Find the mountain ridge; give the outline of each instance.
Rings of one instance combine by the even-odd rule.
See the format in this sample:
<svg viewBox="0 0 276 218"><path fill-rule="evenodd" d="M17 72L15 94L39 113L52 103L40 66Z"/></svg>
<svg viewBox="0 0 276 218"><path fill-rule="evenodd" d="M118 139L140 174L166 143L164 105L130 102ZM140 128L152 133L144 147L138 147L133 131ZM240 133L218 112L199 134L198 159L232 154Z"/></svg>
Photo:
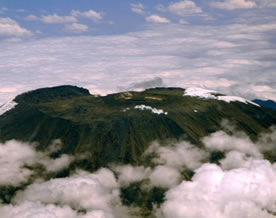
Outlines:
<svg viewBox="0 0 276 218"><path fill-rule="evenodd" d="M137 164L142 161L141 156L153 140L162 141L173 139L185 139L198 146L202 146L201 138L220 129L221 120L227 119L234 121L239 130L246 132L253 141L259 133L265 131L270 126L276 123L276 114L254 105L234 101L230 102L184 95L185 89L179 88L153 88L140 92L133 91L117 93L105 96L95 96L90 94L88 90L73 86L58 86L60 87L44 88L22 94L13 99L18 104L0 117L0 138L2 142L13 139L29 142L38 142L37 150L45 150L56 139L61 139L63 146L60 152L77 156L86 156L85 160L86 168L93 170L114 162ZM154 112L163 110L162 114Z"/></svg>

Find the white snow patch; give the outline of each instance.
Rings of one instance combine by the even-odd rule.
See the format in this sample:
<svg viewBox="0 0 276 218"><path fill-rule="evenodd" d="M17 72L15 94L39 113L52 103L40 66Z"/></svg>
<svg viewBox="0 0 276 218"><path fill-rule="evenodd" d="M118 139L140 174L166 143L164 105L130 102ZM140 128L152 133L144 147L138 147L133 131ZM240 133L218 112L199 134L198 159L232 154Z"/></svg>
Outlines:
<svg viewBox="0 0 276 218"><path fill-rule="evenodd" d="M17 104L17 103L12 100L9 100L9 101L1 106L0 107L0 116L7 112L8 111L14 108Z"/></svg>
<svg viewBox="0 0 276 218"><path fill-rule="evenodd" d="M248 100L241 97L233 96L215 96L214 94L218 93L216 91L199 88L193 87L191 88L186 88L183 96L189 96L202 98L213 99L224 101L228 103L232 102L233 101L238 101L247 104L249 103L254 105L260 107L259 105L253 102Z"/></svg>
<svg viewBox="0 0 276 218"><path fill-rule="evenodd" d="M253 102L248 100L241 97L235 96L218 96L217 99L220 100L224 101L228 103L232 101L238 101L246 104L249 103L254 105L260 107L259 105Z"/></svg>
<svg viewBox="0 0 276 218"><path fill-rule="evenodd" d="M168 115L168 112L164 112L164 110L162 109L158 109L150 107L152 106L141 105L137 105L133 108L135 109L142 110L149 110L153 113L158 114L163 114Z"/></svg>

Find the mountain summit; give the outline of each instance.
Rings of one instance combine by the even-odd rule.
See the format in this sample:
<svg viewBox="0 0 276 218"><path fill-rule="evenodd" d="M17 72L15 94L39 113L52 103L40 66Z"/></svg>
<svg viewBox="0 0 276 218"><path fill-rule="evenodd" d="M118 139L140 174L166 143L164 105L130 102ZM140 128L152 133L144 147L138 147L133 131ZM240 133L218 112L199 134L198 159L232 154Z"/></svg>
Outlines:
<svg viewBox="0 0 276 218"><path fill-rule="evenodd" d="M239 97L227 96L208 90L191 88L187 89L177 88L154 88L139 92L124 92L103 96L95 96L90 94L88 90L73 86L60 86L51 88L45 88L21 94L9 103L10 107L2 106L6 108L0 117L0 140L3 142L14 139L26 142L38 142L37 150L45 150L56 139L60 139L63 145L60 152L67 154L73 154L77 157L85 157L81 165L88 169L97 169L111 163L128 163L137 164L141 162L141 156L153 141L163 141L171 139L175 140L184 139L202 147L201 138L221 129L221 121L226 120L233 121L238 129L244 132L253 140L261 132L276 123L276 113L265 109L254 103Z"/></svg>

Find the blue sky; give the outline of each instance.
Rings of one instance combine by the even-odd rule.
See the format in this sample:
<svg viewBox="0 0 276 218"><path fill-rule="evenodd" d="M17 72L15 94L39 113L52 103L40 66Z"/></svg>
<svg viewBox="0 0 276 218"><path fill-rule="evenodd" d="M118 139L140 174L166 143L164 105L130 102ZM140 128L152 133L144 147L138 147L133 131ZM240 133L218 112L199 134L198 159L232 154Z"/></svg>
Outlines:
<svg viewBox="0 0 276 218"><path fill-rule="evenodd" d="M21 92L41 87L65 84L73 84L86 87L93 93L106 94L134 87L136 83L141 84L145 81L155 81L157 77L162 79L162 85L187 87L196 86L216 90L231 95L237 95L251 99L256 97L276 100L276 4L276 0L186 0L180 1L150 0L138 1L126 0L122 1L92 0L51 0L47 1L39 0L0 0L0 79L0 103Z"/></svg>

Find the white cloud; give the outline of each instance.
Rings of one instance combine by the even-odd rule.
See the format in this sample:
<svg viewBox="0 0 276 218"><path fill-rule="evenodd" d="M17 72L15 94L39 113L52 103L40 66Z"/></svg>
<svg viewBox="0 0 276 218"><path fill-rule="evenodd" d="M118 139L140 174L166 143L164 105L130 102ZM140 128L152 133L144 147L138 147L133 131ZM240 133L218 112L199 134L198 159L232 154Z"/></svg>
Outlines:
<svg viewBox="0 0 276 218"><path fill-rule="evenodd" d="M141 14L141 15L144 14L144 5L141 3L133 4L135 3L131 4L131 9L134 13Z"/></svg>
<svg viewBox="0 0 276 218"><path fill-rule="evenodd" d="M146 179L148 174L150 170L149 168L144 168L143 166L135 167L134 167L130 165L125 165L121 166L118 166L114 167L114 170L119 174L118 181L121 186L126 186L130 184L131 183L140 181Z"/></svg>
<svg viewBox="0 0 276 218"><path fill-rule="evenodd" d="M153 170L149 176L150 181L152 186L154 186L164 188L168 188L172 187L176 185L180 182L181 178L179 171L174 168L160 165L153 169Z"/></svg>
<svg viewBox="0 0 276 218"><path fill-rule="evenodd" d="M28 15L25 19L29 21L33 21L41 19L39 17L31 14L32 15Z"/></svg>
<svg viewBox="0 0 276 218"><path fill-rule="evenodd" d="M145 154L146 155L153 153L153 154L157 154L157 157L152 160L154 163L159 164L163 164L172 167L180 169L183 169L183 167L193 170L197 168L202 165L203 161L206 160L207 156L208 156L206 152L202 150L187 142L183 141L175 144L171 144L170 146L161 146L157 143L153 143L148 149Z"/></svg>
<svg viewBox="0 0 276 218"><path fill-rule="evenodd" d="M73 23L77 22L77 19L73 16L60 16L56 14L51 14L53 15L45 15L40 17L42 18L40 18L42 22L50 24L54 24L55 23L59 24L66 23Z"/></svg>
<svg viewBox="0 0 276 218"><path fill-rule="evenodd" d="M78 217L76 212L74 210L67 206L59 206L51 204L45 205L39 202L25 202L19 205L0 205L0 215L6 218L29 218L33 217L46 218L81 218L83 217Z"/></svg>
<svg viewBox="0 0 276 218"><path fill-rule="evenodd" d="M276 56L275 41L272 36L276 30L275 22L271 20L265 24L260 14L258 23L250 24L241 23L222 25L187 25L167 24L165 29L163 25L149 25L146 30L117 35L65 37L36 39L14 43L5 41L0 41L0 47L6 51L0 53L0 70L1 74L0 87L0 104L22 92L41 87L65 84L71 84L88 87L92 93L105 94L118 91L118 86L129 87L133 82L151 80L156 77L160 77L167 86L174 86L183 87L196 86L207 89L213 89L224 94L243 97L247 99L261 98L276 99L276 80L274 75L276 67Z"/></svg>
<svg viewBox="0 0 276 218"><path fill-rule="evenodd" d="M246 136L241 137L228 135L223 131L220 131L213 133L209 136L203 138L203 140L202 140L208 149L220 151L227 151L236 150L254 157L259 158L257 157L262 157L262 155L254 143Z"/></svg>
<svg viewBox="0 0 276 218"><path fill-rule="evenodd" d="M154 14L152 15L151 15L147 17L146 16L146 20L147 22L156 23L170 23L170 22L167 18L159 16L159 15Z"/></svg>
<svg viewBox="0 0 276 218"><path fill-rule="evenodd" d="M64 154L59 157L55 159L50 158L47 152L38 152L34 150L34 145L23 143L13 140L12 140L0 145L0 166L1 164L0 173L0 185L9 185L16 186L21 184L27 182L31 175L35 174L34 173L31 167L32 167L38 164L44 166L47 171L52 172L57 172L63 169L68 167L73 160L71 156Z"/></svg>
<svg viewBox="0 0 276 218"><path fill-rule="evenodd" d="M250 166L243 168L236 169L228 171L223 171L219 166L212 164L204 164L198 169L193 177L191 182L184 181L179 185L169 190L166 194L166 201L161 207L165 217L203 217L210 218L215 216L223 218L238 217L247 217L258 218L256 217L270 218L275 217L270 212L275 212L275 208L274 203L276 195L276 191L275 187L276 181L276 168L267 161L263 160L255 161L257 160L251 162Z"/></svg>
<svg viewBox="0 0 276 218"><path fill-rule="evenodd" d="M10 18L0 18L0 36L14 36L18 37L25 36L29 36L33 34L28 30L20 26L17 22Z"/></svg>
<svg viewBox="0 0 276 218"><path fill-rule="evenodd" d="M71 23L73 24L69 24L65 26L65 29L72 32L79 33L80 33L88 31L88 26L84 24L76 23Z"/></svg>
<svg viewBox="0 0 276 218"><path fill-rule="evenodd" d="M226 1L218 2L211 2L211 6L217 8L229 10L239 9L243 9L254 8L256 7L256 3L254 1L248 0L224 0Z"/></svg>
<svg viewBox="0 0 276 218"><path fill-rule="evenodd" d="M172 3L168 6L168 10L172 13L179 16L184 16L198 14L203 12L202 9L197 6L193 1L185 0L186 1L181 1L173 3Z"/></svg>
<svg viewBox="0 0 276 218"><path fill-rule="evenodd" d="M77 17L82 17L96 21L101 20L103 18L103 14L100 12L95 11L91 9L90 10L82 12L77 10L73 10L72 12L72 16Z"/></svg>
<svg viewBox="0 0 276 218"><path fill-rule="evenodd" d="M113 174L110 170L106 169L102 169L92 174L85 172L79 172L75 175L65 178L53 179L45 182L39 183L35 183L28 186L24 191L18 192L13 201L13 203L18 204L28 201L36 202L40 202L44 204L58 204L62 206L68 205L72 208L79 209L84 209L89 211L98 210L105 211L112 214L113 209L116 205L120 205L119 193L118 189L118 185L115 178Z"/></svg>
<svg viewBox="0 0 276 218"><path fill-rule="evenodd" d="M0 185L17 185L23 182L26 182L33 172L29 169L24 167L26 166L30 166L34 164L36 160L36 153L34 149L29 145L27 144L23 144L16 141L9 141L4 144L0 144L0 166L1 164L0 173Z"/></svg>

